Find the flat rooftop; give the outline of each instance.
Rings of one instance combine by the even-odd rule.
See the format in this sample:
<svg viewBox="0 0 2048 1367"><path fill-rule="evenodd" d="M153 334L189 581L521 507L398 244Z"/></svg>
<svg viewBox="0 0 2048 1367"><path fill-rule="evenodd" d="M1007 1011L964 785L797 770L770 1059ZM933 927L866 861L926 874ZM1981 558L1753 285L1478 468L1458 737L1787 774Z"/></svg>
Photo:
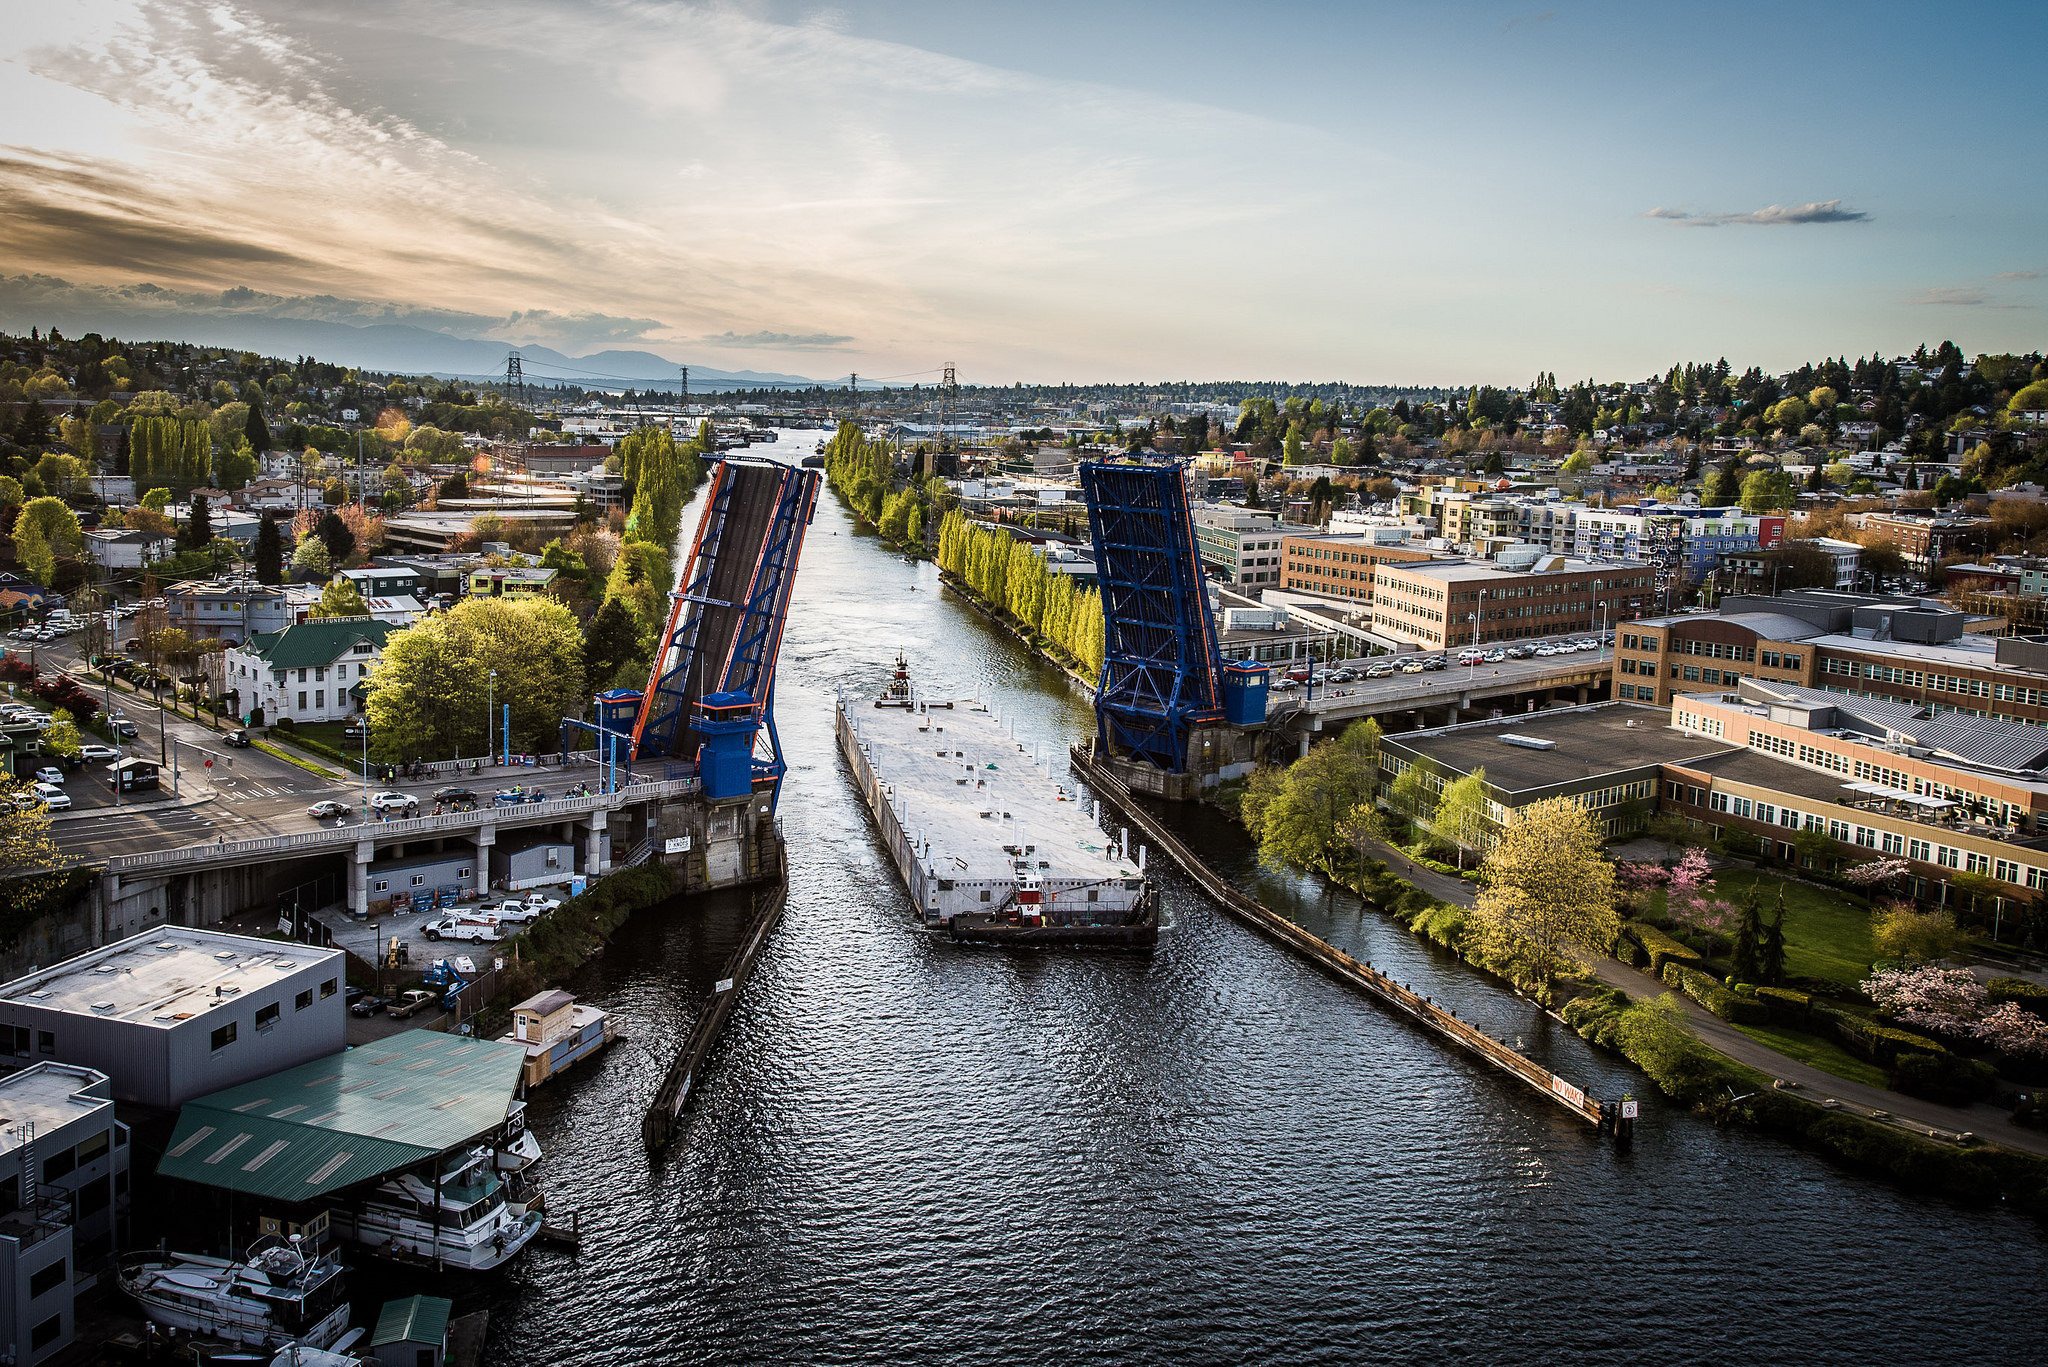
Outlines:
<svg viewBox="0 0 2048 1367"><path fill-rule="evenodd" d="M1684 763L1731 750L1728 744L1670 727L1668 709L1629 703L1611 702L1393 735L1385 738L1384 747L1426 757L1460 776L1483 766L1488 785L1502 793L1526 792L1667 763ZM1547 749L1511 744L1503 736L1522 737L1549 743Z"/></svg>
<svg viewBox="0 0 2048 1367"><path fill-rule="evenodd" d="M342 951L194 928L167 926L119 941L0 986L0 1002L167 1029L217 1006L280 983L311 963L327 964L340 975Z"/></svg>
<svg viewBox="0 0 2048 1367"><path fill-rule="evenodd" d="M1637 560L1591 560L1559 557L1546 551L1538 557L1538 562L1557 560L1561 562L1546 568L1506 569L1493 562L1468 561L1443 561L1391 562L1385 568L1397 574L1421 576L1447 583L1506 580L1525 582L1540 579L1549 574L1569 573L1578 574L1607 570L1648 569L1649 562Z"/></svg>
<svg viewBox="0 0 2048 1367"><path fill-rule="evenodd" d="M20 1147L28 1134L48 1138L70 1122L115 1103L107 1096L85 1094L94 1087L105 1093L106 1075L89 1068L44 1061L0 1079L0 1155ZM24 1125L31 1125L34 1129L24 1132Z"/></svg>

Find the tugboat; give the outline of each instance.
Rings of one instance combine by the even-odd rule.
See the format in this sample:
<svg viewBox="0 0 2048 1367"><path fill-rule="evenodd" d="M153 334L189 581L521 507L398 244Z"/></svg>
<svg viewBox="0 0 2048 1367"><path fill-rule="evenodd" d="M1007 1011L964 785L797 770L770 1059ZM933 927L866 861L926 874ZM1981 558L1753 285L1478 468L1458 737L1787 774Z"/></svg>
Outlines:
<svg viewBox="0 0 2048 1367"><path fill-rule="evenodd" d="M347 1332L349 1308L343 1293L344 1268L331 1253L305 1254L296 1235L289 1241L270 1235L252 1245L244 1261L169 1252L163 1261L136 1262L120 1271L120 1288L140 1303L147 1318L162 1327L265 1349L281 1349L294 1345L326 1350L336 1345Z"/></svg>

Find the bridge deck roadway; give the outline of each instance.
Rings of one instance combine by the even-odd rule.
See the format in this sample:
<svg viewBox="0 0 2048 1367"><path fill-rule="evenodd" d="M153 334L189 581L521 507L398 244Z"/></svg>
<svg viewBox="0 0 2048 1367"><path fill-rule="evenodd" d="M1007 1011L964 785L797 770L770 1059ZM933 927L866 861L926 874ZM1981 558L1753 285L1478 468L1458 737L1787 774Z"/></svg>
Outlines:
<svg viewBox="0 0 2048 1367"><path fill-rule="evenodd" d="M1612 650L1576 652L1571 657L1516 660L1472 666L1452 666L1442 670L1317 688L1312 699L1299 692L1269 694L1267 726L1322 730L1327 723L1348 721L1366 716L1454 705L1468 706L1474 700L1548 689L1597 685L1610 677Z"/></svg>

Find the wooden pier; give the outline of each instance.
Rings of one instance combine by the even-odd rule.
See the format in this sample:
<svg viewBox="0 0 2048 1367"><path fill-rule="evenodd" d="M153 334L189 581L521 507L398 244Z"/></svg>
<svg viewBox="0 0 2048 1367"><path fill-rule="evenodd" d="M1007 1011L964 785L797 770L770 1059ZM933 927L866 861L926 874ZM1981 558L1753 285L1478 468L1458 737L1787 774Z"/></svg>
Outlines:
<svg viewBox="0 0 2048 1367"><path fill-rule="evenodd" d="M717 1039L784 908L787 888L786 859L778 840L778 866L772 882L755 895L746 933L727 964L642 1119L643 1140L651 1154L664 1152L680 1128L680 1119L695 1079Z"/></svg>
<svg viewBox="0 0 2048 1367"><path fill-rule="evenodd" d="M1365 993L1384 1008L1521 1082L1582 1121L1603 1130L1620 1127L1619 1110L1587 1096L1584 1089L1559 1076L1366 963L1357 960L1235 888L1197 856L1154 814L1135 799L1126 785L1095 760L1088 749L1077 745L1071 752L1074 771L1106 805L1119 813L1148 838L1153 852L1169 859L1202 888L1227 914L1343 982Z"/></svg>

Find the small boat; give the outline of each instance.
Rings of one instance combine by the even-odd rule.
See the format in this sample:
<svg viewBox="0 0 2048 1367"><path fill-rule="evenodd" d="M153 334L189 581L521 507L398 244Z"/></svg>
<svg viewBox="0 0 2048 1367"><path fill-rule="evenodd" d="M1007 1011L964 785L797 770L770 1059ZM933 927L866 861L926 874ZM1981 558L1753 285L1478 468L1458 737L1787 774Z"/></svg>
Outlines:
<svg viewBox="0 0 2048 1367"><path fill-rule="evenodd" d="M296 1236L288 1241L270 1235L254 1244L242 1262L176 1252L164 1255L164 1260L132 1263L118 1275L121 1289L140 1303L147 1318L161 1327L268 1349L297 1345L324 1350L336 1345L348 1330L349 1307L343 1292L344 1268L333 1254L306 1255Z"/></svg>

